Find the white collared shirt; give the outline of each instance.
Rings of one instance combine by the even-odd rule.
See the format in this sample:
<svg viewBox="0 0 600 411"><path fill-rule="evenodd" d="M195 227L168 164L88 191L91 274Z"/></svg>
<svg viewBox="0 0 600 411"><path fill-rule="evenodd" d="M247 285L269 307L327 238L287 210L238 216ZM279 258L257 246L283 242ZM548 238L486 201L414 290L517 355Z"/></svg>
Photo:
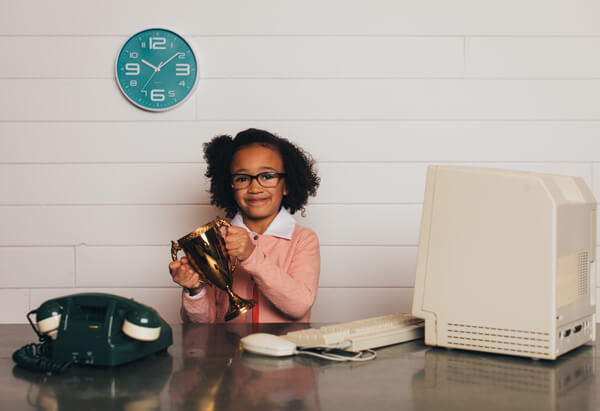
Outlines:
<svg viewBox="0 0 600 411"><path fill-rule="evenodd" d="M278 214L262 235L269 235L289 240L291 240L296 224L294 217L290 214L288 210L283 207L282 206ZM244 228L249 232L253 234L256 234L249 229L244 223L242 213L238 211L231 221L232 225Z"/></svg>

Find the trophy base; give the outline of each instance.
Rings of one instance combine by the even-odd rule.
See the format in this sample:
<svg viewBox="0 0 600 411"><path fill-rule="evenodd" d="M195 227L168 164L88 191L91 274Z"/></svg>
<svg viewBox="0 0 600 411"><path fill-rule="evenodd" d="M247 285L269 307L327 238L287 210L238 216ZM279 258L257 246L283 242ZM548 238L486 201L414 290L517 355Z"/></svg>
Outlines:
<svg viewBox="0 0 600 411"><path fill-rule="evenodd" d="M239 315L245 313L256 305L256 301L252 300L246 300L239 297L234 297L230 296L230 307L228 311L225 316L225 321L229 321L233 319Z"/></svg>

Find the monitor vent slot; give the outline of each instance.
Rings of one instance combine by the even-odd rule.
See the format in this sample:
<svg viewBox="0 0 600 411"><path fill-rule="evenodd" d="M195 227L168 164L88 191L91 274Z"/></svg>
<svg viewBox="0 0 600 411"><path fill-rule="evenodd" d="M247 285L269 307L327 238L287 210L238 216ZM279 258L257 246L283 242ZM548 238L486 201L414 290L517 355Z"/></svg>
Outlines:
<svg viewBox="0 0 600 411"><path fill-rule="evenodd" d="M449 345L454 347L474 350L505 353L511 353L515 355L536 356L549 356L551 343L549 333L544 332L491 327L478 326L465 324L448 323L448 341Z"/></svg>
<svg viewBox="0 0 600 411"><path fill-rule="evenodd" d="M580 252L578 256L578 295L581 296L588 295L589 291L588 287L589 281L589 269L588 252Z"/></svg>

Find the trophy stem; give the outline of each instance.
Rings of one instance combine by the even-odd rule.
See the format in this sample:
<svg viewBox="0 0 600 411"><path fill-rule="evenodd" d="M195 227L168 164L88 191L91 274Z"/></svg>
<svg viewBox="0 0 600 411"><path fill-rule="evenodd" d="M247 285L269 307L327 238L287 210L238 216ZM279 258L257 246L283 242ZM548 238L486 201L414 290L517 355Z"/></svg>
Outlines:
<svg viewBox="0 0 600 411"><path fill-rule="evenodd" d="M229 296L230 307L228 311L225 316L225 321L229 321L241 314L242 314L253 308L256 304L256 301L252 300L253 299L247 300L242 298L233 293L230 286L228 284L225 289Z"/></svg>

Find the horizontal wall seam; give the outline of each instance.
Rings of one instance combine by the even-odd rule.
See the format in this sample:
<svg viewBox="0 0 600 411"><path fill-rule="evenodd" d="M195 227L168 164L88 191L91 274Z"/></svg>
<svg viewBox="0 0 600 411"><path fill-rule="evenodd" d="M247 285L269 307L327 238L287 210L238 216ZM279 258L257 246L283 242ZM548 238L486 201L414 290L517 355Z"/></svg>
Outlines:
<svg viewBox="0 0 600 411"><path fill-rule="evenodd" d="M519 123L544 123L548 124L563 123L600 123L600 118L562 118L558 119L546 118L531 118L527 119L505 118L411 118L358 118L354 117L352 118L231 118L195 119L170 119L160 120L155 118L142 120L133 120L105 119L101 120L95 119L84 120L80 119L59 119L55 120L41 119L32 119L0 120L0 123L13 124L17 123L26 124L121 124L175 123L177 124L192 123L228 123L237 122L246 123L250 121L256 122L283 123L295 123L299 124L308 123L405 123L420 123L424 124L433 123L500 123L512 124Z"/></svg>

